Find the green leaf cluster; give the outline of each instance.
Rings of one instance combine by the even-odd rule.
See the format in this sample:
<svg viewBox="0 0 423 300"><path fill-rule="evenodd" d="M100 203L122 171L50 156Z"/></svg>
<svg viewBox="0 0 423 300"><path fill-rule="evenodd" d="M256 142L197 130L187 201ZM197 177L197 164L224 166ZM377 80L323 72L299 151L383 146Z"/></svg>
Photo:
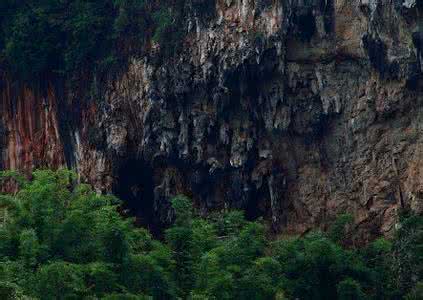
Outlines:
<svg viewBox="0 0 423 300"><path fill-rule="evenodd" d="M134 227L134 219L122 217L119 212L121 202L113 196L96 194L89 185L77 184L75 174L66 170L52 171L35 171L30 181L13 172L0 173L0 179L14 177L20 186L18 193L0 196L0 299L7 299L343 299L422 299L422 239L423 221L421 216L409 214L401 218L394 240L378 239L362 248L345 247L350 232L348 227L352 220L350 216L342 215L335 221L328 233L312 232L302 237L294 237L272 240L268 237L265 223L247 221L240 211L225 211L212 214L206 218L198 216L190 200L182 195L172 199L174 224L166 230L162 240L155 240L145 229Z"/></svg>
<svg viewBox="0 0 423 300"><path fill-rule="evenodd" d="M175 54L180 50L187 26L186 15L193 9L200 17L205 15L204 11L215 12L215 0L161 0L157 1L135 0L2 0L0 4L0 66L8 71L18 79L29 82L54 77L76 78L87 80L87 73L110 71L127 60L130 56L142 54L144 50L149 48L151 40L159 44L161 54L167 56Z"/></svg>

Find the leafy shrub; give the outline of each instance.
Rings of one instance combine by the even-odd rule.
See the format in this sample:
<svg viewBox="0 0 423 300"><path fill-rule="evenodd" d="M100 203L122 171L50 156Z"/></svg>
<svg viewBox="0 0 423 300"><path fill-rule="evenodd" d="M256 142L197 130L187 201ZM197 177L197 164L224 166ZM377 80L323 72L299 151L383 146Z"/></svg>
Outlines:
<svg viewBox="0 0 423 300"><path fill-rule="evenodd" d="M183 36L183 29L186 23L185 15L189 6L185 0L151 2L142 0L78 0L44 1L33 0L21 1L3 0L0 4L0 64L6 67L16 78L29 82L51 76L60 76L71 79L75 75L82 76L90 72L106 72L132 55L142 52L145 42L151 39L160 45L162 55L168 56L177 53L181 48ZM214 1L208 0L197 0L193 2L194 8L204 16L203 8L207 11L214 11Z"/></svg>
<svg viewBox="0 0 423 300"><path fill-rule="evenodd" d="M357 300L364 299L364 294L362 291L360 284L356 281L350 278L348 278L338 283L337 288L338 296L340 300Z"/></svg>
<svg viewBox="0 0 423 300"><path fill-rule="evenodd" d="M352 224L353 222L353 216L349 214L342 214L340 215L339 215L331 226L329 230L329 237L335 242L341 243L345 241L346 237L346 232L347 226Z"/></svg>
<svg viewBox="0 0 423 300"><path fill-rule="evenodd" d="M190 200L182 195L171 200L174 211L174 224L166 230L164 241L155 240L145 229L135 227L132 219L122 217L119 213L120 200L110 195L97 195L90 186L76 183L76 175L66 170L52 171L35 171L30 181L17 177L21 187L17 194L0 196L0 207L9 211L0 228L0 299L24 299L30 297L44 299L274 299L421 299L421 233L422 217L414 215L405 216L393 242L380 238L361 249L347 249L333 240L334 232L336 237L342 236L344 221L335 223L337 229L328 233L312 232L303 237L293 237L272 242L266 237L265 226L259 222L246 221L241 211L215 213L207 219L198 217ZM17 175L13 172L1 172L0 177Z"/></svg>
<svg viewBox="0 0 423 300"><path fill-rule="evenodd" d="M396 275L396 288L402 294L408 293L416 286L423 276L423 217L420 215L416 215L408 213L403 213L401 216L399 225L393 245L393 270Z"/></svg>

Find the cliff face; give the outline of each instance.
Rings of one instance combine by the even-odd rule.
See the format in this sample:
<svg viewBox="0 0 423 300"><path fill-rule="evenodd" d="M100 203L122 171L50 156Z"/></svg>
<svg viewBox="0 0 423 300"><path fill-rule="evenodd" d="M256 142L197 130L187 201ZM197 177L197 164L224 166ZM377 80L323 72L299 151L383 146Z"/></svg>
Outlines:
<svg viewBox="0 0 423 300"><path fill-rule="evenodd" d="M14 85L6 79L2 79L1 86L0 107L1 113L0 136L0 148L2 151L2 160L0 164L2 169L20 170L25 172L31 170L35 167L41 168L42 167L56 168L65 165L61 138L58 126L59 122L57 112L57 99L55 92L51 86L47 88L43 93L33 90L27 86L23 85Z"/></svg>
<svg viewBox="0 0 423 300"><path fill-rule="evenodd" d="M191 194L202 212L228 207L243 208L249 217L264 216L277 232L303 232L315 227L325 227L337 213L350 212L355 216L359 236L364 239L379 234L389 234L395 223L397 208L407 206L422 212L423 178L423 25L423 3L417 0L289 0L216 0L216 15L210 20L201 20L194 12L187 16L187 34L182 55L158 62L154 53L145 57L132 59L126 72L116 80L110 80L100 94L93 92L91 101L84 103L72 89L63 88L61 97L52 86L42 95L25 88L13 88L5 79L2 84L1 101L3 168L29 169L42 166L57 167L67 165L75 169L83 180L91 183L100 191L113 191L123 198L144 223L160 225L170 221L169 198L179 193Z"/></svg>

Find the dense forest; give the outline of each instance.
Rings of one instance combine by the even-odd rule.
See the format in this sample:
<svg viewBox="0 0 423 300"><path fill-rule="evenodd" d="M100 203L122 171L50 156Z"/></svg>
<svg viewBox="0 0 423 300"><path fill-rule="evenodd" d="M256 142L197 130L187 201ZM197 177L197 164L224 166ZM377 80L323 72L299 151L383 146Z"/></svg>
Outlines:
<svg viewBox="0 0 423 300"><path fill-rule="evenodd" d="M180 49L184 20L183 15L189 9L202 16L205 21L215 0L207 0L187 1L183 0L165 1L121 0L91 0L87 1L61 0L2 0L0 4L0 66L21 80L32 80L53 76L58 77L62 76L71 77L82 72L93 71L97 72L108 71L121 64L130 55L136 55L142 53L142 49L148 48L152 41L160 44L160 55L171 55Z"/></svg>
<svg viewBox="0 0 423 300"><path fill-rule="evenodd" d="M198 215L189 199L179 195L172 200L174 219L173 225L167 229L161 239L154 239L147 230L135 227L133 218L123 217L122 204L115 196L96 194L89 185L76 183L76 176L68 170L35 171L30 181L12 172L3 172L2 180L13 180L20 188L13 194L1 194L0 261L0 299L253 299L421 299L423 288L422 276L423 268L423 217L403 213L393 240L379 238L365 247L355 248L348 243L348 226L352 220L350 215L341 215L327 232L311 232L301 237L269 237L263 221L247 221L241 211L223 211L212 214L205 218Z"/></svg>

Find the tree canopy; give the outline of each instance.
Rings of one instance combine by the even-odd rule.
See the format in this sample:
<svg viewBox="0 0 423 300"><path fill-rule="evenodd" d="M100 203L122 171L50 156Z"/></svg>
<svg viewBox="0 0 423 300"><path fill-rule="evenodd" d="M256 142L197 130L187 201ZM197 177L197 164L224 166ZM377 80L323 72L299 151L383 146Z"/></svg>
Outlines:
<svg viewBox="0 0 423 300"><path fill-rule="evenodd" d="M241 299L422 299L422 238L423 222L421 216L404 215L394 240L379 239L360 249L343 247L348 217L342 215L328 233L312 232L303 237L294 237L272 240L267 235L266 226L260 221L248 222L240 211L217 212L206 218L199 217L188 198L179 195L172 200L174 224L165 231L163 240L156 240L145 229L134 227L134 219L122 217L119 212L120 200L110 195L99 195L88 185L78 184L73 173L67 170L34 172L30 181L9 172L3 173L3 177L13 176L20 185L18 193L0 195L0 299Z"/></svg>
<svg viewBox="0 0 423 300"><path fill-rule="evenodd" d="M209 15L214 9L215 0L161 0L157 1L135 0L2 0L0 4L0 67L8 71L17 79L29 81L46 77L71 77L76 74L107 71L121 63L130 56L139 54L150 45L151 40L160 45L160 53L167 56L175 54L180 49L183 39L186 16L189 12L202 15Z"/></svg>

